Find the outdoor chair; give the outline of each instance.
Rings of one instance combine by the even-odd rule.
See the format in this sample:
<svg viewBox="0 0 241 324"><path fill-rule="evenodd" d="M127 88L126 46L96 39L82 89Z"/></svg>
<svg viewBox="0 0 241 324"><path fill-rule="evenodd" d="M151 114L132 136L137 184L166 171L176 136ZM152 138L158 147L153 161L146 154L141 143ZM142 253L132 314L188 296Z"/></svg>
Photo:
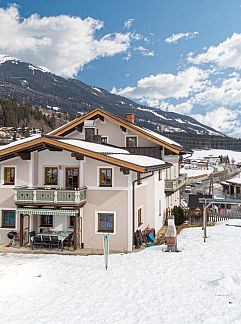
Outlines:
<svg viewBox="0 0 241 324"><path fill-rule="evenodd" d="M58 248L59 250L60 244L60 240L59 242L58 236L51 236L51 248Z"/></svg>
<svg viewBox="0 0 241 324"><path fill-rule="evenodd" d="M35 231L30 231L29 234L29 242L31 243L32 236L33 238L36 234Z"/></svg>
<svg viewBox="0 0 241 324"><path fill-rule="evenodd" d="M50 250L51 246L51 241L50 236L46 235L42 235L42 247L45 248L49 248Z"/></svg>
<svg viewBox="0 0 241 324"><path fill-rule="evenodd" d="M37 247L43 248L41 247L43 247L42 242L42 236L38 235L33 237L32 245L31 245L33 250L34 247L38 248Z"/></svg>
<svg viewBox="0 0 241 324"><path fill-rule="evenodd" d="M64 239L63 243L63 247L68 247L68 249L72 246L73 240L73 233L69 234L69 236L65 239Z"/></svg>

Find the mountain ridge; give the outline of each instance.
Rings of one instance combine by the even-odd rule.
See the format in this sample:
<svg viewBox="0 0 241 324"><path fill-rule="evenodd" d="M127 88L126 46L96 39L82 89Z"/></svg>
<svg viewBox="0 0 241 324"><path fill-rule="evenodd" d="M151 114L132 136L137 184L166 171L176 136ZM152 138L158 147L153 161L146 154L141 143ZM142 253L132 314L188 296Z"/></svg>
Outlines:
<svg viewBox="0 0 241 324"><path fill-rule="evenodd" d="M86 84L77 79L65 79L52 73L48 70L20 60L15 58L3 56L0 59L0 98L4 99L13 98L46 108L55 110L70 114L85 113L97 107L104 109L121 117L124 117L126 113L133 112L136 116L139 125L161 133L179 133L208 135L227 136L209 127L200 123L191 117L173 112L166 112L159 109L141 105L131 100L121 96L113 94L104 89Z"/></svg>

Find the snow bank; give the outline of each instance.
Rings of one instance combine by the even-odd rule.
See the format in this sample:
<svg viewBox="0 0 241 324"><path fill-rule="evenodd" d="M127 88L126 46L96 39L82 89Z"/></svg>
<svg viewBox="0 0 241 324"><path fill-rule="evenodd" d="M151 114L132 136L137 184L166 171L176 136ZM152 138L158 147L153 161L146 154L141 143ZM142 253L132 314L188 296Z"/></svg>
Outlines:
<svg viewBox="0 0 241 324"><path fill-rule="evenodd" d="M111 255L109 270L105 272L103 256L72 256L0 254L0 322L9 324L56 323L129 323L150 323L181 324L192 323L199 324L224 323L241 324L241 296L240 292L241 284L241 255L240 251L241 241L241 227L225 226L224 223L207 229L208 237L207 242L203 244L201 228L185 229L178 237L178 246L182 253L166 253L162 252L163 247L150 248L138 253L123 255Z"/></svg>

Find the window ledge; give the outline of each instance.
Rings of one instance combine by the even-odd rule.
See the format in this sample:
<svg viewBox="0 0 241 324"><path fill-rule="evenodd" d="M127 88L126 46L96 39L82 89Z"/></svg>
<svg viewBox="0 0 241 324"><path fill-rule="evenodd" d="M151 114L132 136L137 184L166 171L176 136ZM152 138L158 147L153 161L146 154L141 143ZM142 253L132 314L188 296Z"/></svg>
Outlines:
<svg viewBox="0 0 241 324"><path fill-rule="evenodd" d="M114 232L108 232L102 231L104 232L101 231L97 231L96 234L105 235L106 234L113 235L117 234Z"/></svg>

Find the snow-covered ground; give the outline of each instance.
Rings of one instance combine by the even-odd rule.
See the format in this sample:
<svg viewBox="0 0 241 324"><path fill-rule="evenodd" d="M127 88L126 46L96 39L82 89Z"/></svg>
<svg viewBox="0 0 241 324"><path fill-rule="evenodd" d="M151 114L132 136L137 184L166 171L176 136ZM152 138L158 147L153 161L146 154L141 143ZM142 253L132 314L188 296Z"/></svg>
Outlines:
<svg viewBox="0 0 241 324"><path fill-rule="evenodd" d="M226 226L224 222L208 229L208 235L207 242L203 244L201 228L184 229L178 237L178 245L181 253L163 253L163 246L150 248L138 253L110 255L109 269L105 272L103 256L91 256L23 255L12 254L0 255L0 323L32 323L44 324L61 323L126 323L130 324L135 323L196 324L200 323L210 324L241 323L241 227ZM231 222L238 224L237 219Z"/></svg>
<svg viewBox="0 0 241 324"><path fill-rule="evenodd" d="M209 167L208 170L202 169L191 169L181 168L180 170L180 174L187 174L188 178L192 177L196 177L201 176L208 175L212 173L213 173L214 169L211 167Z"/></svg>
<svg viewBox="0 0 241 324"><path fill-rule="evenodd" d="M231 162L233 158L235 161L235 163L241 162L241 152L239 152L228 150L215 149L212 149L208 150L194 150L192 157L193 159L204 158L210 156L216 156L214 157L221 156L227 156L228 154L229 158L230 162Z"/></svg>

